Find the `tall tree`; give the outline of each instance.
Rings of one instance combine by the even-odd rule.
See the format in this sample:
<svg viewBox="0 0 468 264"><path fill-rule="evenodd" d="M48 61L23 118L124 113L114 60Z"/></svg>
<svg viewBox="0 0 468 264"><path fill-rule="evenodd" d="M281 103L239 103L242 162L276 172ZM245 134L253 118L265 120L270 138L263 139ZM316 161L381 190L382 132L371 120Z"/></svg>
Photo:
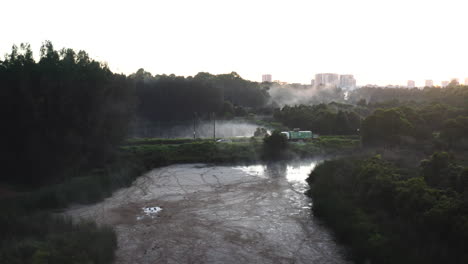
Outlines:
<svg viewBox="0 0 468 264"><path fill-rule="evenodd" d="M23 183L40 183L72 175L81 168L92 167L103 163L109 156L113 149L126 134L128 122L132 115L133 101L133 91L131 83L125 76L113 74L106 65L90 59L87 53L83 51L76 53L70 49L55 50L51 42L47 41L41 46L39 62L35 62L29 44L21 44L19 49L14 45L11 52L0 65L0 89L1 97L0 110L4 124L1 134L5 142L4 146L0 151L0 156L6 170L1 176L7 180Z"/></svg>

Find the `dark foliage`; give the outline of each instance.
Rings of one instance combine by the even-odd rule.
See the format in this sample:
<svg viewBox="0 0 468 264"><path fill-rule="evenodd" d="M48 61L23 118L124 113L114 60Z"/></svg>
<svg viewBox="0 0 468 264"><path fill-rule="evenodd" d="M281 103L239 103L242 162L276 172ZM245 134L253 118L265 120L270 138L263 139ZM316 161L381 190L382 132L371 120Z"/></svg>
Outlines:
<svg viewBox="0 0 468 264"><path fill-rule="evenodd" d="M402 102L406 101L409 102L436 102L459 107L468 107L468 101L465 99L468 98L468 86L453 85L445 88L427 87L421 90L416 88L411 89L399 88L382 88L364 87L350 92L349 97L349 101L356 103L359 102L363 103L362 99L369 104L377 104L391 101Z"/></svg>
<svg viewBox="0 0 468 264"><path fill-rule="evenodd" d="M235 71L228 74L213 75L205 72L201 72L192 78L214 86L221 90L223 98L223 100L231 102L234 105L253 108L261 108L268 102L269 96L267 89L261 87L259 83L249 81L242 78Z"/></svg>
<svg viewBox="0 0 468 264"><path fill-rule="evenodd" d="M285 152L288 148L288 140L286 136L280 133L280 131L274 130L271 135L267 135L264 137L263 144L263 158L268 159L272 160L284 158L286 154Z"/></svg>
<svg viewBox="0 0 468 264"><path fill-rule="evenodd" d="M291 128L299 128L305 130L310 130L314 133L328 135L332 134L337 135L350 135L357 134L360 127L361 120L358 114L349 109L348 105L333 103L328 104L321 104L309 106L303 105L289 107L291 106L286 106L281 109L277 110L274 114L275 119L281 122Z"/></svg>
<svg viewBox="0 0 468 264"><path fill-rule="evenodd" d="M466 116L468 116L468 109L450 107L436 103L431 104L427 104L408 106L403 106L392 108L378 109L364 119L361 126L362 141L365 146L374 146L378 145L393 146L412 145L416 143L424 143L437 139L441 141L445 148L463 148L468 146L468 124Z"/></svg>
<svg viewBox="0 0 468 264"><path fill-rule="evenodd" d="M153 76L141 69L136 73L131 75L130 78L136 80L136 91L139 102L138 109L139 116L151 121L186 120L190 120L194 118L209 118L212 113L217 113L217 118L230 118L234 116L245 116L247 113L244 107L257 108L264 106L267 101L269 96L266 90L262 89L258 83L248 81L243 79L236 73L217 75L212 75L208 73L200 73L193 77L183 77L172 75L159 75Z"/></svg>
<svg viewBox="0 0 468 264"><path fill-rule="evenodd" d="M446 120L443 124L440 131L440 135L441 139L447 143L450 148L468 149L468 114L465 116L460 116Z"/></svg>
<svg viewBox="0 0 468 264"><path fill-rule="evenodd" d="M311 189L309 193L314 201L314 213L324 219L332 228L340 240L350 246L354 260L358 263L365 263L369 260L373 263L468 263L468 249L465 242L468 238L468 215L467 168L463 169L452 162L447 153L436 153L428 160L422 162L421 175L416 172L399 168L377 157L363 160L343 159L328 161L320 165L313 171L308 179Z"/></svg>
<svg viewBox="0 0 468 264"><path fill-rule="evenodd" d="M10 216L7 212L3 212L0 218L0 223L2 234L2 240L0 244L0 259L3 263L14 264L37 263L62 264L63 263L84 263L109 264L113 262L114 256L114 251L117 247L117 239L114 231L109 227L99 227L95 224L90 222L74 223L69 219L61 217L53 216L49 214L41 213L30 214L21 216Z"/></svg>
<svg viewBox="0 0 468 264"><path fill-rule="evenodd" d="M34 61L29 45L14 46L11 52L0 65L0 111L3 123L0 136L4 142L0 151L0 157L3 167L2 180L24 184L35 184L58 180L74 174L82 168L90 168L101 164L106 161L113 149L126 135L128 122L131 117L133 102L133 91L129 82L125 76L114 74L105 65L90 59L84 50L77 53L70 49L55 50L51 42L45 42L41 48L40 62Z"/></svg>

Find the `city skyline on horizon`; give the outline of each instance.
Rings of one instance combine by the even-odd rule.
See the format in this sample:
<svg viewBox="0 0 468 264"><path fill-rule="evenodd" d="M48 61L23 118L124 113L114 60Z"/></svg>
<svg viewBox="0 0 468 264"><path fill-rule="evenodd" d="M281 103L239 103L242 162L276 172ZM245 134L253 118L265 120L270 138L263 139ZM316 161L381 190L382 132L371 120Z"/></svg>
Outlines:
<svg viewBox="0 0 468 264"><path fill-rule="evenodd" d="M35 1L26 0L20 3L12 1L0 4L1 10L21 10L21 15L29 19L18 19L17 12L5 12L2 19L15 22L3 28L0 38L0 56L10 52L12 44L29 43L37 59L42 41L50 40L58 50L64 47L88 52L91 58L107 63L112 72L130 74L142 68L153 74L174 74L182 76L192 76L200 72L209 72L213 74L236 72L245 79L259 82L263 73L273 74L274 79L290 83L309 83L316 73L325 72L349 73L355 76L358 87L369 84L384 85L405 85L408 80L415 80L417 87L430 78L437 84L455 78L462 80L468 76L465 64L468 59L468 39L460 34L464 32L466 3L460 1L450 0L442 2L416 0L410 2L402 0L384 1L357 0L353 1L337 0L318 2L299 0L289 4L279 1L238 1L234 4L217 1L203 0L194 2L186 0L162 1L112 1L70 0L65 6L62 1L54 0Z"/></svg>
<svg viewBox="0 0 468 264"><path fill-rule="evenodd" d="M420 83L424 83L424 85L419 85L419 82L414 80L406 80L406 85L404 84L393 84L391 83L383 85L369 83L367 84L361 84L355 86L360 87L361 87L369 85L376 85L380 87L390 86L407 87L422 87L431 86L436 87L440 86L440 87L444 86L444 83L449 83L453 80L455 80L460 83L458 84L464 85L468 85L468 77L464 78L459 78L453 77L455 78L450 78L446 80L435 81L432 79L425 79L420 82ZM271 79L275 82L280 81L278 82L283 82L283 80L275 79L272 79L273 75L268 73L263 73L262 77L260 82L264 82L264 76L268 75L270 79ZM334 73L331 72L327 73L318 73L314 75L316 76L322 74L335 74L339 76L345 76L349 75L350 76L355 77L354 74L348 74ZM316 81L316 79L312 77L311 82ZM294 82L285 82L288 83L293 84ZM357 82L357 78L354 78L356 81ZM302 84L308 84L306 83L299 83ZM310 85L310 80L309 83Z"/></svg>
<svg viewBox="0 0 468 264"><path fill-rule="evenodd" d="M444 82L449 82L454 79L458 80L460 84L468 85L468 73L464 76L453 77L454 76L443 79L428 78L400 80L390 83L384 81L374 80L374 82L368 82L364 81L360 78L356 78L358 88L359 87L370 85L376 85L381 87L390 86L395 86L406 87L408 81L415 81L415 87L424 87L427 80L428 81L432 81L435 86L443 86ZM242 70L238 71L234 70L224 72L202 71L197 71L192 74L179 74L175 72L153 72L145 67L144 69L154 75L163 74L168 74L166 75L174 74L178 76L194 76L200 72L208 72L212 74L225 74L235 72L245 79L256 82L262 82L262 76L266 74L273 76L283 76L286 74L276 73L278 74L266 73L260 70L256 71L260 74L260 77L256 76L256 77L252 74L245 74ZM101 62L106 63L113 72L129 75L136 72L139 69L144 67L137 68L133 71L126 72L120 71L120 68L114 65L101 56L94 55L88 52L91 58ZM307 76L300 79L306 81L299 81L296 79L292 81L280 78L273 78L273 80L289 83L295 83L308 84L312 79L313 81L316 74L327 73L336 73L332 71L320 72L309 74L310 78L307 82ZM39 49L43 42L41 42L36 46L30 45L36 60L39 60ZM12 45L18 45L22 43L12 43L9 49L4 51L0 50L1 59L3 59L5 55L10 53ZM69 47L62 47L58 46L53 42L55 49L59 50L63 48L71 48ZM351 72L347 72L339 75L352 75L355 77L357 76ZM81 50L78 47L75 51ZM369 77L366 79L375 79Z"/></svg>

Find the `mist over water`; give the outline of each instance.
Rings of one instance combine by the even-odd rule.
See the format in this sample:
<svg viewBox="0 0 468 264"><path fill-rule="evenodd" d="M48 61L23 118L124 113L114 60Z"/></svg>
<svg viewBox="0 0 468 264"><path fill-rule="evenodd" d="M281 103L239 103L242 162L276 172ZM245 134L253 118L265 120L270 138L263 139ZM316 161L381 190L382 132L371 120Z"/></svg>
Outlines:
<svg viewBox="0 0 468 264"><path fill-rule="evenodd" d="M259 126L255 124L242 121L235 121L217 120L214 125L213 121L198 121L194 123L189 121L181 122L164 122L141 125L134 129L132 133L132 137L146 137L169 138L194 138L194 130L196 138L212 138L214 135L214 130L217 138L244 137L249 137L253 136L255 131Z"/></svg>

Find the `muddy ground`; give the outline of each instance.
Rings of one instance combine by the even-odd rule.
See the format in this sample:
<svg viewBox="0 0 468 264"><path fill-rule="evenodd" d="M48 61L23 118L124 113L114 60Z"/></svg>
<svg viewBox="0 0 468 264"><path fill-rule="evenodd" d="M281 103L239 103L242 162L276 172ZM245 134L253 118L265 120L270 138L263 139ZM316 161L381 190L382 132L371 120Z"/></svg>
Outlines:
<svg viewBox="0 0 468 264"><path fill-rule="evenodd" d="M116 263L345 263L342 250L336 245L331 234L311 214L311 201L302 193L306 189L305 178L316 163L314 160L292 164L259 165L247 166L212 166L201 164L174 165L153 170L138 179L131 187L119 190L111 197L95 205L70 208L66 213L77 219L92 219L101 224L108 224L114 226L118 236L118 249L116 253Z"/></svg>

